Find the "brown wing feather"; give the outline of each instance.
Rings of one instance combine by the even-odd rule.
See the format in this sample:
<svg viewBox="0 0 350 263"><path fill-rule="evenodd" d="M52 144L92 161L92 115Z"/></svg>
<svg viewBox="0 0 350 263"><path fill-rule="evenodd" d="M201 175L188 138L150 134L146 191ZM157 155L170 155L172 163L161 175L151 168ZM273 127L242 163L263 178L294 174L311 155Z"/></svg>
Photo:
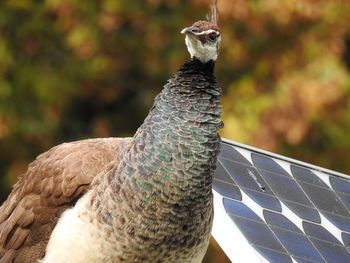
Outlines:
<svg viewBox="0 0 350 263"><path fill-rule="evenodd" d="M59 217L64 210L73 206L78 198L88 190L94 177L103 170L108 168L108 164L112 162L114 165L119 162L119 156L130 139L110 138L106 139L93 139L61 144L40 155L37 159L30 164L26 173L21 176L7 199L0 208L0 263L33 263L44 256L46 246L52 231L56 224Z"/></svg>

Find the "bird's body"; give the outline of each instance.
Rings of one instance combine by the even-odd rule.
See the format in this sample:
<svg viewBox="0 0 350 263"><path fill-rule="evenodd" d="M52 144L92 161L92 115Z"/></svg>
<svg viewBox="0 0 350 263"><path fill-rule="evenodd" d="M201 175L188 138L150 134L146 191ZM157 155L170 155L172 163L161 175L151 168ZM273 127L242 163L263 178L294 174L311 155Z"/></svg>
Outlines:
<svg viewBox="0 0 350 263"><path fill-rule="evenodd" d="M42 155L33 163L15 186L13 191L0 209L0 263L33 263L39 260L43 263L79 262L92 263L147 262L160 263L200 263L208 246L213 216L211 185L220 143L217 130L222 124L220 117L220 90L213 74L215 58L203 61L200 57L192 56L191 60L182 66L164 87L163 91L158 95L148 116L133 138L119 139L97 139L59 145ZM206 26L210 27L210 22L204 22Z"/></svg>
<svg viewBox="0 0 350 263"><path fill-rule="evenodd" d="M54 232L59 238L51 240L43 263L60 262L67 262L67 251L75 249L76 239L86 241L81 252L85 255L84 262L160 262L173 263L177 262L194 263L196 258L202 259L209 241L212 219L212 202L211 185L220 143L220 139L216 131L221 122L219 118L220 110L219 96L221 93L212 75L212 65L204 65L195 59L183 66L175 76L171 79L157 98L153 109L135 135L127 145L122 157L117 165L111 165L111 169L93 181L94 186L74 208L65 213ZM63 234L64 230L71 227L70 234L76 237L68 240ZM84 235L77 229L87 229ZM89 246L93 242L93 249Z"/></svg>

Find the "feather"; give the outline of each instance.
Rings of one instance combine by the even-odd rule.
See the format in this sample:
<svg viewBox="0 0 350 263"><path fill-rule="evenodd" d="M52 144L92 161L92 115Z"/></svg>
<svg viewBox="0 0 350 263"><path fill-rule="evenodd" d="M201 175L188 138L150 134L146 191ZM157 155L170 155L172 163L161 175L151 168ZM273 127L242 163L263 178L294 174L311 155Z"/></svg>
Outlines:
<svg viewBox="0 0 350 263"><path fill-rule="evenodd" d="M30 164L26 173L21 176L15 185L12 192L0 208L0 263L7 263L17 262L26 263L33 263L42 258L45 253L46 244L62 212L74 205L76 199L88 190L93 179L109 162L118 157L119 153L130 139L126 138L122 139L114 138L112 139L97 139L61 144L40 155L35 161Z"/></svg>
<svg viewBox="0 0 350 263"><path fill-rule="evenodd" d="M217 26L218 24L218 18L219 14L218 16L217 0L212 0L212 4L210 9L210 13L207 16L207 20L208 22Z"/></svg>

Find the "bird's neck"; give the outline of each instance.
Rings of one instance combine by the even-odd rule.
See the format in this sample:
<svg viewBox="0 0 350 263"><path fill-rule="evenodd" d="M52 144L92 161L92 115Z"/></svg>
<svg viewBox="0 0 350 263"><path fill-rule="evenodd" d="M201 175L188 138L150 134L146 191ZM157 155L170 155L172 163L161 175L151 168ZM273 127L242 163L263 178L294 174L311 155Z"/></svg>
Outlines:
<svg viewBox="0 0 350 263"><path fill-rule="evenodd" d="M221 92L213 74L214 62L203 63L195 58L183 65L164 87L163 91L156 97L154 105L144 122L138 130L132 140L118 167L109 173L108 177L101 185L101 191L114 197L106 197L106 199L122 203L130 199L135 199L136 205L141 210L164 205L177 205L181 208L185 204L193 209L197 206L208 206L208 202L211 202L211 189L212 177L216 167L216 163L220 145L220 138L217 131L222 124L220 117L221 111L220 98Z"/></svg>
<svg viewBox="0 0 350 263"><path fill-rule="evenodd" d="M215 82L216 80L215 81L214 71L215 65L215 61L211 60L210 60L207 62L203 63L201 60L194 56L194 57L191 58L191 60L184 64L180 67L179 71L190 71L195 70L199 72L201 72L207 76L213 78Z"/></svg>
<svg viewBox="0 0 350 263"><path fill-rule="evenodd" d="M217 132L218 128L222 123L220 119L221 110L220 99L221 92L213 74L214 62L203 63L196 59L192 59L184 64L168 82L161 93L156 97L154 105L150 113L134 136L134 142L133 159L129 161L130 165L138 163L137 172L131 177L135 179L135 187L142 188L139 184L145 183L150 186L163 190L170 194L172 189L183 190L185 194L193 195L202 193L191 193L194 189L204 187L209 188L212 180L212 174L215 168L217 154L219 149L220 139ZM204 191L209 189L200 189Z"/></svg>

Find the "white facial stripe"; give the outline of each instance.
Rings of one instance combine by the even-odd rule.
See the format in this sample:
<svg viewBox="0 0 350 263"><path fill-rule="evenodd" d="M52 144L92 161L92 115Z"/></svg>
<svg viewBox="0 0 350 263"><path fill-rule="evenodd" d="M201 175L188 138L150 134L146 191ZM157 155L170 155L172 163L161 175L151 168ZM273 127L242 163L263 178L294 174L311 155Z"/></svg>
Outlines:
<svg viewBox="0 0 350 263"><path fill-rule="evenodd" d="M197 33L194 34L197 35L204 35L208 34L215 33L219 35L219 32L215 30L211 29Z"/></svg>
<svg viewBox="0 0 350 263"><path fill-rule="evenodd" d="M209 41L203 44L202 42L195 37L194 37L190 35L186 35L185 41L189 52L191 56L191 57L195 57L204 63L208 62L210 60L214 61L217 59L218 53L218 47L220 43L221 37L219 36L216 42L211 42Z"/></svg>

